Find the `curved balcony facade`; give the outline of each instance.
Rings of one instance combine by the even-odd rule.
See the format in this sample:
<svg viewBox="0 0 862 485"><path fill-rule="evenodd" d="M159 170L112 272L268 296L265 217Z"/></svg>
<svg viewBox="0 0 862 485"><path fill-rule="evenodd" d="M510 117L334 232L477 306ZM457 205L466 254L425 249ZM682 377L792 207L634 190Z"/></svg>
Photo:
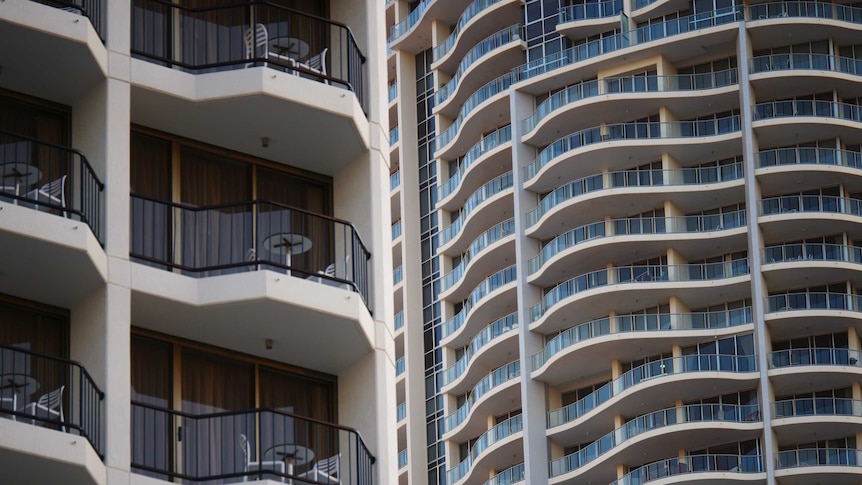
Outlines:
<svg viewBox="0 0 862 485"><path fill-rule="evenodd" d="M520 376L520 361L515 361L498 368L487 375L475 386L471 390L464 404L458 408L455 412L447 416L443 422L444 433L451 432L463 424L469 417L473 405L480 401L482 397L494 390L496 388L514 380Z"/></svg>
<svg viewBox="0 0 862 485"><path fill-rule="evenodd" d="M450 384L461 377L467 369L471 362L472 357L481 350L493 344L496 339L509 333L518 328L517 314L511 314L490 324L474 337L464 354L454 365L444 370L442 377L442 385L446 386Z"/></svg>
<svg viewBox="0 0 862 485"><path fill-rule="evenodd" d="M457 467L452 469L447 472L448 483L455 484L467 476L475 462L479 460L483 453L487 451L494 445L522 431L523 427L522 417L519 415L511 418L498 424L478 438L472 446L469 454Z"/></svg>
<svg viewBox="0 0 862 485"><path fill-rule="evenodd" d="M450 272L445 275L441 281L440 287L441 293L445 293L451 288L461 281L470 266L470 263L481 254L485 249L514 234L514 219L509 219L499 224L494 226L483 233L473 241L466 252L462 254L460 263Z"/></svg>
<svg viewBox="0 0 862 485"><path fill-rule="evenodd" d="M463 182L470 172L479 170L470 170L476 165L484 159L484 155L489 153L511 141L511 125L506 125L484 136L461 157L458 159L459 163L458 169L450 177L446 182L440 184L438 188L438 200L443 201L448 198L451 194L457 193Z"/></svg>
<svg viewBox="0 0 862 485"><path fill-rule="evenodd" d="M762 473L763 469L761 457L756 455L738 455L704 454L668 459L648 464L630 472L624 477L612 483L611 485L635 485L657 480L674 477L673 483L702 483L708 479L719 480L730 474L738 474L743 476L730 478L740 480L753 480L762 481L766 476Z"/></svg>
<svg viewBox="0 0 862 485"><path fill-rule="evenodd" d="M500 289L516 281L516 266L511 266L488 277L473 290L464 302L462 310L451 319L444 323L441 329L442 337L446 338L458 332L462 329L468 318L471 309L476 306L486 297Z"/></svg>
<svg viewBox="0 0 862 485"><path fill-rule="evenodd" d="M458 236L464 226L470 215L486 201L505 191L510 190L513 186L513 180L512 173L508 172L488 182L471 195L460 209L460 217L453 222L450 226L440 232L439 237L440 245L444 246Z"/></svg>

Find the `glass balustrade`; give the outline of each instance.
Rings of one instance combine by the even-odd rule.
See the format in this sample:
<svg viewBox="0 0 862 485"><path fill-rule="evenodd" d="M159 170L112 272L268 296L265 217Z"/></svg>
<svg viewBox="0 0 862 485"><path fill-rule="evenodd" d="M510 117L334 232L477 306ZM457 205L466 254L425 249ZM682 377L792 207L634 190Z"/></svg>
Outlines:
<svg viewBox="0 0 862 485"><path fill-rule="evenodd" d="M448 181L442 183L438 189L438 199L441 200L446 198L450 194L459 186L466 171L483 155L502 145L511 141L511 125L506 125L482 137L459 161L458 168Z"/></svg>
<svg viewBox="0 0 862 485"><path fill-rule="evenodd" d="M451 126L441 133L435 139L436 147L443 147L449 144L457 135L463 122L475 109L486 101L501 93L507 92L508 88L517 80L511 71L491 81L480 88L471 95L463 104L456 119Z"/></svg>
<svg viewBox="0 0 862 485"><path fill-rule="evenodd" d="M469 455L454 469L450 469L447 473L448 483L453 484L466 476L476 459L492 445L518 432L522 431L523 427L522 418L520 414L511 418L497 425L482 435L475 441L470 449Z"/></svg>
<svg viewBox="0 0 862 485"><path fill-rule="evenodd" d="M400 422L406 418L406 403L400 403L397 407L397 422Z"/></svg>
<svg viewBox="0 0 862 485"><path fill-rule="evenodd" d="M556 111L568 105L582 100L601 95L624 93L669 92L713 89L738 84L736 68L715 72L669 76L615 77L586 81L570 86L552 95L540 104L532 115L523 121L524 132L529 133L543 120Z"/></svg>
<svg viewBox="0 0 862 485"><path fill-rule="evenodd" d="M709 404L695 404L664 409L640 416L627 422L623 425L576 452L550 462L550 476L555 477L575 470L595 460L630 439L650 431L679 424L703 422L752 422L760 420L759 405Z"/></svg>
<svg viewBox="0 0 862 485"><path fill-rule="evenodd" d="M761 216L804 212L827 213L836 213L857 216L862 215L862 200L832 196L802 195L790 195L770 198L761 200Z"/></svg>
<svg viewBox="0 0 862 485"><path fill-rule="evenodd" d="M757 168L763 168L775 166L804 164L827 165L833 165L854 168L862 168L862 152L828 148L806 147L789 147L760 151L757 155Z"/></svg>
<svg viewBox="0 0 862 485"><path fill-rule="evenodd" d="M800 449L783 451L776 454L776 468L778 470L802 467L827 466L847 466L858 467L862 462L862 450L845 448L818 448L816 449Z"/></svg>
<svg viewBox="0 0 862 485"><path fill-rule="evenodd" d="M473 290L465 301L462 310L454 317L443 324L441 330L442 338L448 337L460 329L466 320L466 318L472 308L487 295L504 286L515 281L517 276L516 267L517 266L513 265L488 277Z"/></svg>
<svg viewBox="0 0 862 485"><path fill-rule="evenodd" d="M391 226L391 234L392 240L396 239L402 235L402 224L401 220L399 220Z"/></svg>
<svg viewBox="0 0 862 485"><path fill-rule="evenodd" d="M751 74L774 71L795 70L816 70L837 72L854 75L862 75L862 59L848 58L826 54L810 53L789 53L758 56L750 59Z"/></svg>
<svg viewBox="0 0 862 485"><path fill-rule="evenodd" d="M796 310L848 310L858 312L862 311L862 296L853 294L816 292L795 292L790 293L771 295L766 298L766 312L771 313L776 312Z"/></svg>
<svg viewBox="0 0 862 485"><path fill-rule="evenodd" d="M460 216L447 227L439 232L439 245L443 246L453 239L460 231L465 221L472 212L485 201L494 196L504 191L513 187L513 173L510 171L491 180L477 190L468 198L459 212Z"/></svg>
<svg viewBox="0 0 862 485"><path fill-rule="evenodd" d="M851 23L862 24L862 8L851 6L809 1L790 1L786 2L778 2L764 3L748 6L748 17L749 21L780 18L808 18L837 20Z"/></svg>
<svg viewBox="0 0 862 485"><path fill-rule="evenodd" d="M768 264L798 261L833 261L862 264L862 248L854 246L819 243L803 243L798 244L786 244L766 247L763 251L764 264Z"/></svg>
<svg viewBox="0 0 862 485"><path fill-rule="evenodd" d="M524 481L525 471L524 464L521 463L499 473L484 483L483 485L510 485Z"/></svg>
<svg viewBox="0 0 862 485"><path fill-rule="evenodd" d="M819 398L800 398L777 401L773 403L773 419L798 417L819 416L854 416L858 417L862 416L862 401L846 398L817 397Z"/></svg>
<svg viewBox="0 0 862 485"><path fill-rule="evenodd" d="M746 258L736 260L712 263L684 265L637 265L616 267L596 271L576 277L559 284L546 293L540 302L531 307L531 321L535 321L542 317L547 311L561 301L586 290L610 285L667 282L683 282L716 280L741 276L749 274L748 262Z"/></svg>
<svg viewBox="0 0 862 485"><path fill-rule="evenodd" d="M461 258L460 263L450 272L443 277L440 284L440 291L443 292L449 289L462 278L470 262L484 249L490 245L514 233L514 219L509 219L497 225L496 225L483 233L473 241Z"/></svg>
<svg viewBox="0 0 862 485"><path fill-rule="evenodd" d="M541 169L547 165L554 159L576 149L604 142L625 140L676 139L695 138L720 135L738 132L740 128L739 115L734 115L727 117L714 119L672 122L633 122L605 125L582 130L559 139L540 151L538 157L530 164L524 167L525 178L529 180L536 176Z"/></svg>
<svg viewBox="0 0 862 485"><path fill-rule="evenodd" d="M476 0L469 5L461 14L451 34L440 44L434 47L432 53L434 62L438 61L448 54L457 42L458 36L463 28L475 17L480 13L489 8L501 2L501 0Z"/></svg>
<svg viewBox="0 0 862 485"><path fill-rule="evenodd" d="M413 28L419 21L425 12L429 4L435 0L422 0L405 18L390 28L390 42L394 42Z"/></svg>
<svg viewBox="0 0 862 485"><path fill-rule="evenodd" d="M800 100L786 100L761 103L756 104L754 108L755 120L760 120L790 117L822 117L833 118L857 122L862 122L862 106L853 104L819 100Z"/></svg>
<svg viewBox="0 0 862 485"><path fill-rule="evenodd" d="M405 361L404 357L397 359L395 365L396 377L399 376L404 373L405 369Z"/></svg>
<svg viewBox="0 0 862 485"><path fill-rule="evenodd" d="M860 367L860 357L862 354L859 350L852 350L844 348L799 348L775 351L770 353L770 368L774 369L779 368L802 366L849 366Z"/></svg>
<svg viewBox="0 0 862 485"><path fill-rule="evenodd" d="M558 22L561 23L583 20L604 18L619 15L622 11L622 4L621 0L603 0L596 2L585 2L561 7L558 13Z"/></svg>
<svg viewBox="0 0 862 485"><path fill-rule="evenodd" d="M632 314L601 318L580 324L569 328L548 340L543 350L532 356L533 370L538 370L551 358L567 348L584 341L601 336L634 332L654 332L688 330L701 330L723 328L753 323L751 307L744 307L725 311L686 313Z"/></svg>
<svg viewBox="0 0 862 485"><path fill-rule="evenodd" d="M746 226L745 211L738 211L721 214L652 218L630 218L605 221L585 225L571 230L554 238L543 247L538 255L528 261L528 275L537 272L549 260L554 256L570 248L589 241L606 237L634 235L663 234L680 234L710 232L742 227Z"/></svg>
<svg viewBox="0 0 862 485"><path fill-rule="evenodd" d="M467 348L463 356L452 366L444 370L442 374L442 385L447 385L454 381L462 375L468 366L471 358L481 349L491 342L501 336L509 334L510 331L518 328L517 313L513 313L494 322L487 326L478 334L473 339Z"/></svg>
<svg viewBox="0 0 862 485"><path fill-rule="evenodd" d="M394 190L400 186L400 169L399 171L393 172L390 176L390 191Z"/></svg>
<svg viewBox="0 0 862 485"><path fill-rule="evenodd" d="M443 432L451 431L465 421L470 412L472 405L476 402L483 396L495 388L520 376L520 362L517 360L496 369L483 378L471 391L468 395L464 404L455 412L445 417L443 423Z"/></svg>
<svg viewBox="0 0 862 485"><path fill-rule="evenodd" d="M395 315L394 322L394 330L397 331L401 329L404 325L404 316L403 312L399 312L399 313Z"/></svg>
<svg viewBox="0 0 862 485"><path fill-rule="evenodd" d="M403 268L404 267L400 266L393 271L393 283L394 285L398 285L403 279Z"/></svg>
<svg viewBox="0 0 862 485"><path fill-rule="evenodd" d="M622 478L612 483L611 485L640 485L647 482L663 478L692 473L717 472L748 473L759 473L763 471L760 455L701 454L663 460L645 465L630 472Z"/></svg>
<svg viewBox="0 0 862 485"><path fill-rule="evenodd" d="M556 427L579 418L616 396L642 383L660 377L690 373L711 372L752 373L757 372L756 355L695 354L678 357L672 357L658 360L644 364L629 371L581 399L564 407L550 411L547 416L548 420L548 428Z"/></svg>

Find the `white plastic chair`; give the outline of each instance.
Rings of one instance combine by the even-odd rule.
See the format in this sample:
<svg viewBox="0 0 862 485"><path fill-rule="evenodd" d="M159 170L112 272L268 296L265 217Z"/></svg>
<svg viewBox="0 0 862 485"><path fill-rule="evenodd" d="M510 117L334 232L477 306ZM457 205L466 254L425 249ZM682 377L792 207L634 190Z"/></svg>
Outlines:
<svg viewBox="0 0 862 485"><path fill-rule="evenodd" d="M304 62L298 62L297 65L311 72L325 76L327 75L326 66L326 55L328 51L328 48L324 48L319 54L310 57ZM324 79L325 83L329 84L328 80Z"/></svg>
<svg viewBox="0 0 862 485"><path fill-rule="evenodd" d="M42 203L53 204L65 208L65 182L68 175L63 175L62 177L47 183L36 189L32 190L26 194L26 198ZM66 212L62 210L62 215L66 217Z"/></svg>
<svg viewBox="0 0 862 485"><path fill-rule="evenodd" d="M328 458L317 460L312 469L302 474L301 477L310 479L317 482L330 483L341 483L338 477L340 462L340 455L336 454Z"/></svg>
<svg viewBox="0 0 862 485"><path fill-rule="evenodd" d="M256 23L254 30L247 29L244 36L246 55L246 59L267 58L268 56L268 33L266 27L260 23ZM245 65L248 67L252 66L254 64L250 63ZM264 62L264 67L267 65Z"/></svg>
<svg viewBox="0 0 862 485"><path fill-rule="evenodd" d="M243 455L243 472L247 474L248 472L266 470L277 471L283 474L285 473L285 463L282 461L251 461L250 443L245 434L240 434L240 445ZM246 475L243 480L248 482L248 476Z"/></svg>
<svg viewBox="0 0 862 485"><path fill-rule="evenodd" d="M36 402L30 403L19 409L18 412L23 412L31 415L35 417L43 417L38 414L43 412L49 419L58 418L63 432L66 432L66 427L63 425L64 421L62 398L65 386L60 386L59 388L40 396ZM36 424L35 418L31 424Z"/></svg>

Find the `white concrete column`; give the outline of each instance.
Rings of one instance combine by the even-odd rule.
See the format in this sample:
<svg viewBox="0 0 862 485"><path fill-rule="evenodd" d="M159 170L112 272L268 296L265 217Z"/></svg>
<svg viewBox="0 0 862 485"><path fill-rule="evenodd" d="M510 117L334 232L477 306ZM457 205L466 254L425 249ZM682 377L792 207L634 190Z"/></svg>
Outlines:
<svg viewBox="0 0 862 485"><path fill-rule="evenodd" d="M510 112L511 116L514 199L514 215L516 250L518 315L519 323L519 346L521 373L521 392L525 470L525 482L533 484L548 483L549 446L546 435L547 421L546 385L530 378L532 367L532 355L540 351L544 345L543 336L529 330L530 318L530 307L541 299L541 289L527 283L526 269L530 258L534 257L540 249L539 242L526 236L526 215L537 206L537 195L523 188L524 178L523 167L533 161L535 154L533 149L521 142L522 128L520 121L528 117L533 111L533 101L532 96L510 89Z"/></svg>

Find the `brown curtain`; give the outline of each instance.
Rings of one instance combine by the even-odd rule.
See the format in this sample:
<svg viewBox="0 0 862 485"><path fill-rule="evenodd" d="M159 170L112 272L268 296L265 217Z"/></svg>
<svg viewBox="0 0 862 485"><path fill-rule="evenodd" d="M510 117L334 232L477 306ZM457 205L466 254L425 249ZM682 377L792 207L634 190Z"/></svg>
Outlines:
<svg viewBox="0 0 862 485"><path fill-rule="evenodd" d="M182 411L191 414L208 414L226 411L240 411L253 409L253 365L248 363L192 349L184 349L182 353ZM184 419L183 424L183 469L186 473L198 476L210 476L243 471L243 455L240 446L240 434L244 434L254 442L254 415L249 415L214 417L203 419Z"/></svg>

